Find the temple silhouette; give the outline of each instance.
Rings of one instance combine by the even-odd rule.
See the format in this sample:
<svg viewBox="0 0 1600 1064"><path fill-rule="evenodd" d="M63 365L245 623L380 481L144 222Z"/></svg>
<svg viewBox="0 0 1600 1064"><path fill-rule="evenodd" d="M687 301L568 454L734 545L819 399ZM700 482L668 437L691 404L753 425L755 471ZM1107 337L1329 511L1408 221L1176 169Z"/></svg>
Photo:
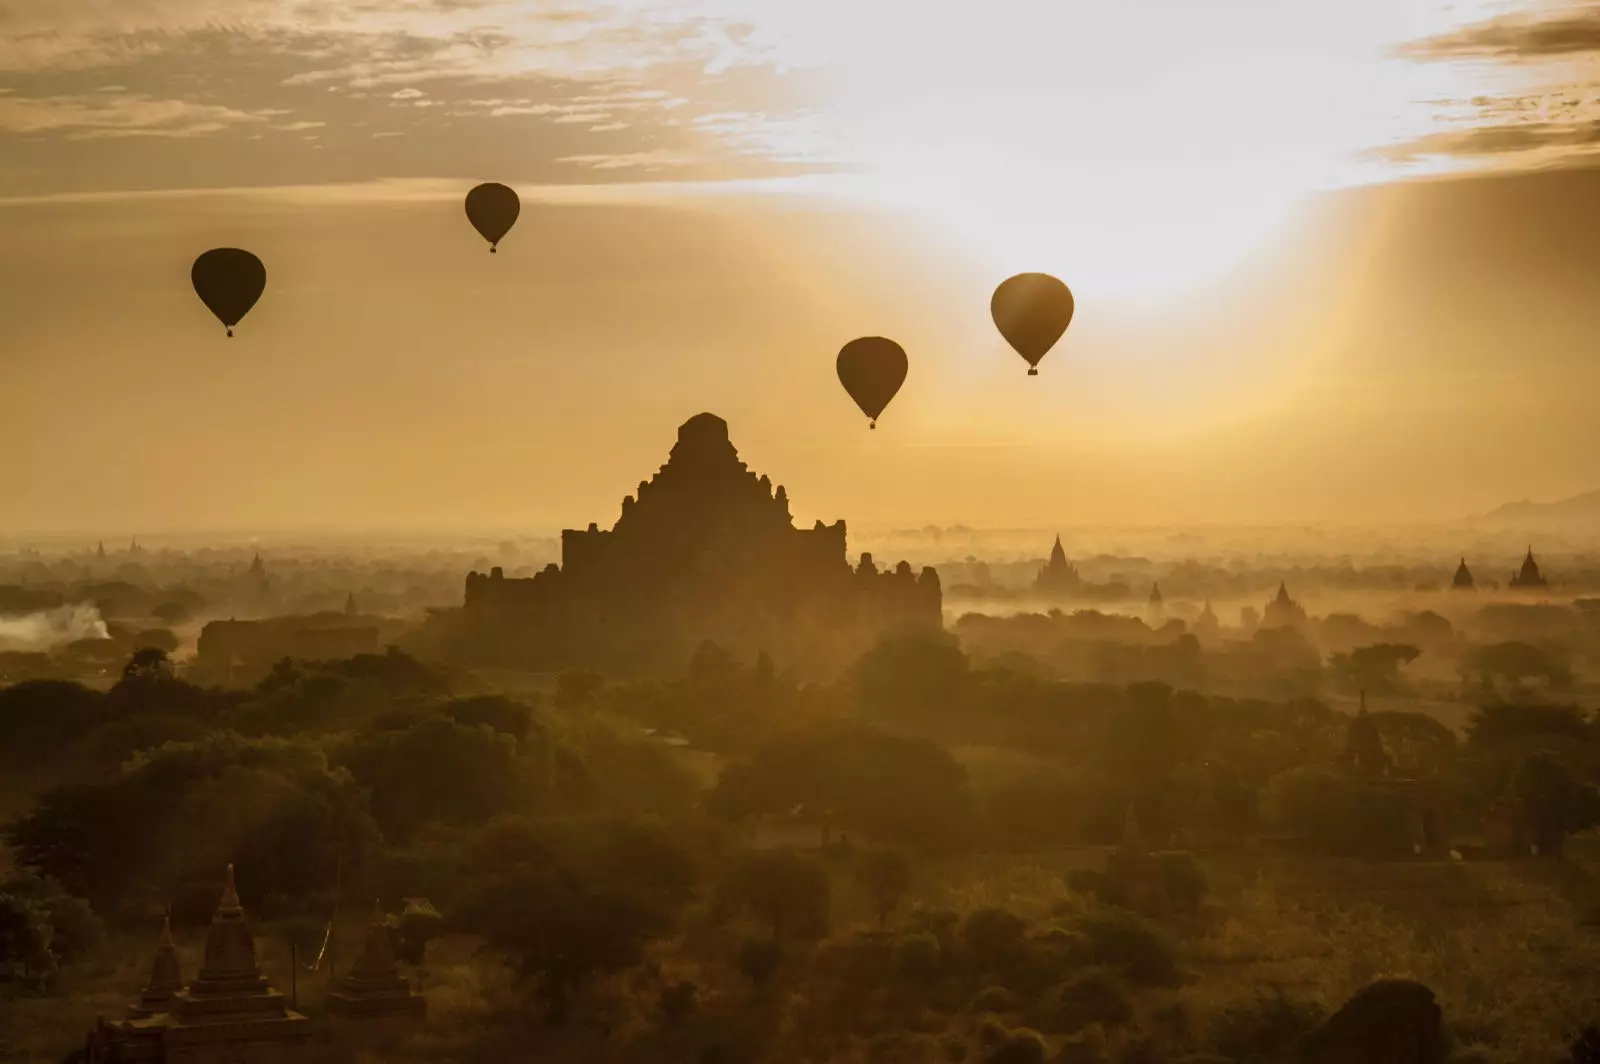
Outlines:
<svg viewBox="0 0 1600 1064"><path fill-rule="evenodd" d="M500 568L468 574L463 608L452 622L451 655L480 663L535 668L594 667L622 673L680 672L698 646L707 639L747 661L766 651L779 664L807 673L829 672L853 660L884 632L901 626L942 626L940 580L932 567L915 574L907 562L880 572L868 553L852 568L847 558L845 521L795 528L785 489L748 470L730 440L726 421L703 412L683 424L665 465L622 502L620 518L611 529L564 530L561 561L526 579L507 578Z"/></svg>
<svg viewBox="0 0 1600 1064"><path fill-rule="evenodd" d="M1530 545L1524 560L1518 572L1512 575L1510 582L1510 587L1518 589L1542 589L1548 587L1548 582L1542 574L1534 558Z"/></svg>

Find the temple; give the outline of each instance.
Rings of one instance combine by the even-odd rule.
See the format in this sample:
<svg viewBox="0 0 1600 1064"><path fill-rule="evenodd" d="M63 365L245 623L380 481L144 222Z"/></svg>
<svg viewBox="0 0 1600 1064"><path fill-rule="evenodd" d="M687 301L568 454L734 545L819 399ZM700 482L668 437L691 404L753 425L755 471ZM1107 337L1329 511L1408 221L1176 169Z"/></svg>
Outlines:
<svg viewBox="0 0 1600 1064"><path fill-rule="evenodd" d="M1033 589L1040 594L1064 594L1079 591L1082 587L1083 582L1076 568L1068 561L1059 535L1057 535L1048 560L1036 576Z"/></svg>
<svg viewBox="0 0 1600 1064"><path fill-rule="evenodd" d="M1520 589L1542 589L1548 587L1548 583L1541 573L1533 555L1530 545L1519 571L1511 577L1510 587Z"/></svg>
<svg viewBox="0 0 1600 1064"><path fill-rule="evenodd" d="M682 424L666 465L622 502L620 518L611 529L566 530L562 535L562 561L527 579L508 579L500 569L468 575L452 653L485 663L536 668L583 666L625 673L679 671L702 641L710 640L736 656L752 659L764 651L786 666L817 672L843 667L887 630L905 625L942 626L941 591L937 573L929 567L916 574L906 562L881 573L866 553L855 568L847 561L845 522L796 529L785 489L748 470L730 441L726 421L704 412Z"/></svg>
<svg viewBox="0 0 1600 1064"><path fill-rule="evenodd" d="M1213 610L1210 600L1206 598L1202 611L1194 623L1193 629L1195 636L1203 641L1215 640L1220 634L1220 621Z"/></svg>
<svg viewBox="0 0 1600 1064"><path fill-rule="evenodd" d="M1153 628L1160 628L1167 620L1164 601L1161 594L1158 583L1153 582L1146 606L1146 619L1149 626Z"/></svg>
<svg viewBox="0 0 1600 1064"><path fill-rule="evenodd" d="M193 983L183 987L176 949L166 926L148 984L124 1021L99 1021L86 1040L85 1057L88 1064L278 1064L303 1058L309 1046L311 1020L287 1007L282 994L270 986L257 965L254 941L240 904L230 864L222 896L208 932L202 966Z"/></svg>
<svg viewBox="0 0 1600 1064"><path fill-rule="evenodd" d="M422 1018L426 1010L426 1000L412 990L398 968L388 927L381 908L376 907L368 928L363 950L354 967L327 995L327 1012L343 1019L375 1022L398 1021L402 1023Z"/></svg>
<svg viewBox="0 0 1600 1064"><path fill-rule="evenodd" d="M1276 597L1265 606L1261 626L1268 629L1277 628L1300 628L1307 622L1306 611L1288 595L1285 582L1281 581Z"/></svg>
<svg viewBox="0 0 1600 1064"><path fill-rule="evenodd" d="M1475 582L1463 556L1451 584L1452 590L1475 590Z"/></svg>

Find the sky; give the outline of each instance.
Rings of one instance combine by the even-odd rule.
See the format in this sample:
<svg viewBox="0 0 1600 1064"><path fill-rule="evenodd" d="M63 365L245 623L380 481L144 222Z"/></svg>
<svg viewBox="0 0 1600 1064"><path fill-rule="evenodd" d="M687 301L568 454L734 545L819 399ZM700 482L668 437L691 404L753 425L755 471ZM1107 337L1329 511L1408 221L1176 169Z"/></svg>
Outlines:
<svg viewBox="0 0 1600 1064"><path fill-rule="evenodd" d="M189 529L551 529L615 520L619 499L663 461L678 424L703 409L725 416L747 462L788 486L798 518L981 525L1439 519L1595 489L1592 344L1600 297L1600 4L1421 0L989 0L985 4L788 0L0 0L0 530L128 534ZM1055 272L1078 296L1078 318L1035 379L992 329L987 296L1006 275ZM189 288L188 264L209 246L247 246L268 265L267 294L229 341ZM833 356L856 335L891 335L911 353L908 381L873 433L836 382ZM465 223L461 196L487 179L517 187L525 212L495 257Z"/></svg>

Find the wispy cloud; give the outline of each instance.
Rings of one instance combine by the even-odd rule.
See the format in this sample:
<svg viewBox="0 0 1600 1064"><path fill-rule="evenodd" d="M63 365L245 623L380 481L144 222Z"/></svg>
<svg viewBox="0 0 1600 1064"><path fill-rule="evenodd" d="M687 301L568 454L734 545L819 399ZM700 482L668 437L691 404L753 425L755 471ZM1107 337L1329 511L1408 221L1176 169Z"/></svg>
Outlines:
<svg viewBox="0 0 1600 1064"><path fill-rule="evenodd" d="M795 107L783 97L785 82L739 22L707 15L709 0L69 0L8 6L0 4L0 133L31 138L0 145L21 164L0 175L0 193L23 191L38 177L87 188L116 170L139 173L142 183L196 183L235 180L408 176L425 166L428 149L457 161L463 172L541 178L578 165L602 181L615 171L703 168L710 177L756 176L803 165L806 154L781 150ZM116 137L181 139L214 146L131 162L49 147ZM301 148L269 156L225 147L272 143L274 133L300 133ZM729 113L734 103L745 110L738 126L700 121L705 114ZM346 146L341 154L311 151L311 131L330 147ZM500 160L516 159L518 172L506 173ZM368 150L351 154L356 139Z"/></svg>
<svg viewBox="0 0 1600 1064"><path fill-rule="evenodd" d="M1462 28L1453 32L1414 43L1405 48L1409 54L1426 57L1479 56L1515 59L1560 57L1600 51L1600 4L1588 3L1541 15L1527 13L1509 14Z"/></svg>
<svg viewBox="0 0 1600 1064"><path fill-rule="evenodd" d="M1586 157L1600 146L1600 3L1588 0L1498 16L1402 46L1402 54L1422 62L1474 63L1484 79L1498 82L1503 91L1481 94L1465 100L1440 102L1443 128L1404 143L1379 149L1373 154L1403 164L1429 158L1529 162Z"/></svg>
<svg viewBox="0 0 1600 1064"><path fill-rule="evenodd" d="M147 136L179 138L201 136L234 126L267 122L288 112L276 109L249 111L172 99L159 99L138 95L86 95L28 98L9 95L0 98L0 130L21 134L60 133L74 139Z"/></svg>

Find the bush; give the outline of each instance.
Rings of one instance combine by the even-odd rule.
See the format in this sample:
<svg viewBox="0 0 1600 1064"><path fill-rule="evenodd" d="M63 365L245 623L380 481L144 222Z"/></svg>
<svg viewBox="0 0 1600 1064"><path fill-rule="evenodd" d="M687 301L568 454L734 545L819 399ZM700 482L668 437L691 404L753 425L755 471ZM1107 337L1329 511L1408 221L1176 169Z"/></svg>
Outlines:
<svg viewBox="0 0 1600 1064"><path fill-rule="evenodd" d="M978 993L969 1006L969 1011L973 1013L991 1013L1004 1014L1016 1011L1017 1004L1015 995L1007 988L1000 986L991 986Z"/></svg>
<svg viewBox="0 0 1600 1064"><path fill-rule="evenodd" d="M1109 1064L1110 1052L1106 1036L1103 1029L1098 1025L1090 1025L1080 1032L1067 1038L1063 1043L1056 1059L1056 1064Z"/></svg>
<svg viewBox="0 0 1600 1064"><path fill-rule="evenodd" d="M679 1026L695 1012L698 1001L698 987L693 982L685 980L662 987L659 997L659 1006L663 1021L668 1026Z"/></svg>
<svg viewBox="0 0 1600 1064"><path fill-rule="evenodd" d="M1119 1028L1131 1022L1134 1014L1133 1002L1126 984L1116 973L1100 968L1094 968L1080 973L1065 984L1058 991L1047 1019L1046 1029L1055 1032L1073 1034L1095 1024L1106 1030Z"/></svg>
<svg viewBox="0 0 1600 1064"><path fill-rule="evenodd" d="M1275 1060L1291 1050L1299 1040L1321 1022L1324 1010L1315 1003L1287 994L1280 986L1269 992L1259 992L1253 1001L1236 1004L1218 1014L1212 1023L1211 1042L1218 1054L1241 1064Z"/></svg>
<svg viewBox="0 0 1600 1064"><path fill-rule="evenodd" d="M975 969L985 971L1002 967L1016 958L1020 952L1026 930L1025 922L1010 912L1000 908L988 908L975 911L969 915L963 928L963 938L970 963Z"/></svg>
<svg viewBox="0 0 1600 1064"><path fill-rule="evenodd" d="M931 934L924 932L902 936L896 943L894 951L894 966L897 973L907 980L926 983L938 978L943 970L943 951L938 940Z"/></svg>
<svg viewBox="0 0 1600 1064"><path fill-rule="evenodd" d="M828 933L832 887L826 870L816 859L790 851L751 853L732 873L730 893L758 916L770 923L774 941L792 937L804 940L820 939Z"/></svg>
<svg viewBox="0 0 1600 1064"><path fill-rule="evenodd" d="M1078 930L1089 939L1094 963L1121 970L1132 983L1143 986L1175 986L1182 982L1175 945L1153 924L1138 915L1120 910L1106 909L1086 914L1078 923Z"/></svg>
<svg viewBox="0 0 1600 1064"><path fill-rule="evenodd" d="M1188 912L1197 909L1207 893L1208 885L1204 872L1195 857L1188 853L1165 853L1159 859L1159 869L1164 891L1170 904L1179 911Z"/></svg>
<svg viewBox="0 0 1600 1064"><path fill-rule="evenodd" d="M999 1044L992 1049L986 1058L986 1064L1043 1064L1046 1057L1046 1044L1038 1033L1024 1028L1012 1032Z"/></svg>
<svg viewBox="0 0 1600 1064"><path fill-rule="evenodd" d="M781 946L776 940L768 939L748 938L742 943L738 955L738 965L741 972L753 985L762 986L769 982L781 964L783 952Z"/></svg>

